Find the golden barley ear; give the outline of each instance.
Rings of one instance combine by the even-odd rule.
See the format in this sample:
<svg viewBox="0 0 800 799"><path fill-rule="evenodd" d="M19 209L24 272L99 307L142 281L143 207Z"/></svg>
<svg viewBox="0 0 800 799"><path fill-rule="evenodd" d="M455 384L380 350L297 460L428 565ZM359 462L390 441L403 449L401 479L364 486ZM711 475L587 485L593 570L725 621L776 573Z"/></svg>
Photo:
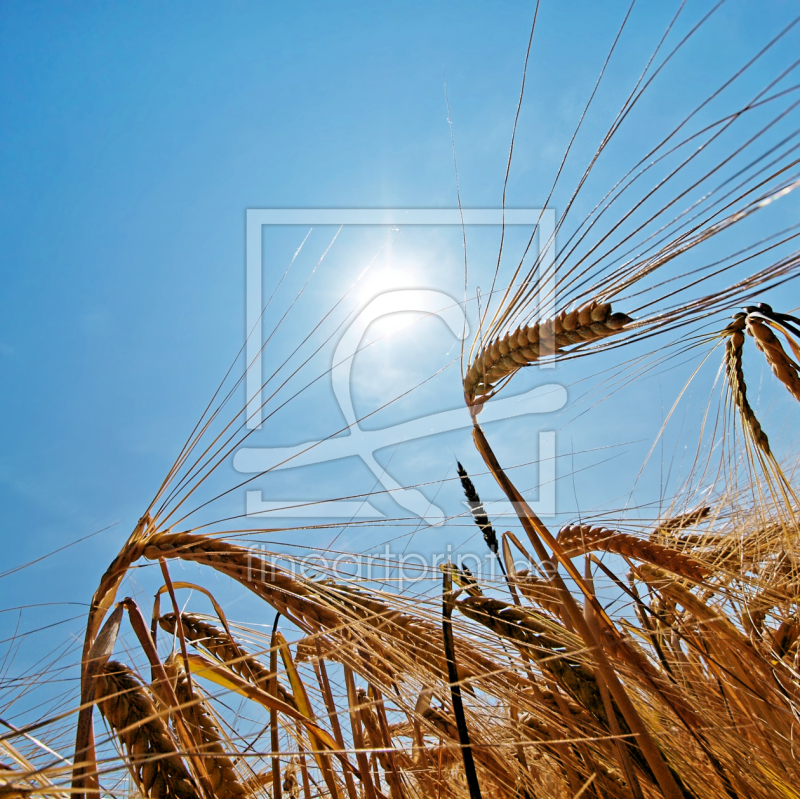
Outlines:
<svg viewBox="0 0 800 799"><path fill-rule="evenodd" d="M744 335L743 331L747 323L747 315L743 313L737 313L732 322L724 332L728 335L725 352L725 373L733 401L739 412L743 428L750 436L756 445L765 455L770 456L771 452L768 438L756 416L749 402L747 395L747 389L742 366Z"/></svg>
<svg viewBox="0 0 800 799"><path fill-rule="evenodd" d="M193 712L186 715L194 739L198 742L199 750L214 793L214 799L235 799L244 796L247 792L240 779L231 759L225 749L223 736L215 721L211 711L196 685L190 687L180 657L173 657L171 664L175 685L175 693L181 707L192 707Z"/></svg>
<svg viewBox="0 0 800 799"><path fill-rule="evenodd" d="M501 567L505 574L505 569L501 560L498 555L499 548L497 535L486 513L485 508L471 479L461 463L457 461L457 470L464 493L475 523L481 531L485 542L492 553L497 557Z"/></svg>
<svg viewBox="0 0 800 799"><path fill-rule="evenodd" d="M97 706L123 747L127 766L135 784L142 795L151 799L200 799L200 794L179 754L178 748L166 722L147 689L129 668L118 662L108 661L97 678Z"/></svg>
<svg viewBox="0 0 800 799"><path fill-rule="evenodd" d="M530 601L536 603L545 610L560 619L563 615L563 609L558 590L550 583L537 576L527 569L521 569L513 576L512 581L521 594Z"/></svg>
<svg viewBox="0 0 800 799"><path fill-rule="evenodd" d="M594 342L617 333L633 320L624 313L612 313L610 304L593 301L576 310L561 312L553 318L522 327L494 341L480 350L466 372L464 379L464 392L468 406L480 405L493 391L500 380L537 361L543 356L560 354L566 347Z"/></svg>
<svg viewBox="0 0 800 799"><path fill-rule="evenodd" d="M782 621L780 626L773 635L772 645L774 653L778 658L782 659L789 655L800 637L800 626L796 617L791 617Z"/></svg>
<svg viewBox="0 0 800 799"><path fill-rule="evenodd" d="M776 377L781 381L796 400L800 401L800 367L793 359L789 357L778 339L772 331L768 323L758 316L748 313L747 320L747 331L754 339L757 347L762 352Z"/></svg>
<svg viewBox="0 0 800 799"><path fill-rule="evenodd" d="M230 577L246 587L304 630L322 627L338 627L340 618L313 593L311 582L297 579L279 566L244 547L198 534L165 532L153 535L147 542L140 554L150 560L177 558L212 568Z"/></svg>
<svg viewBox="0 0 800 799"><path fill-rule="evenodd" d="M270 681L271 671L255 657L248 652L225 631L197 615L183 612L181 619L185 636L194 645L205 650L210 654L245 680L265 691ZM177 629L176 618L172 612L159 618L158 622L162 629L174 635ZM294 698L291 693L278 683L278 698L297 710Z"/></svg>
<svg viewBox="0 0 800 799"><path fill-rule="evenodd" d="M554 677L569 695L605 727L607 719L594 674L591 668L570 654L581 649L581 641L561 626L529 609L524 609L490 597L469 597L457 602L457 607L462 614L492 631L499 637L512 642Z"/></svg>
<svg viewBox="0 0 800 799"><path fill-rule="evenodd" d="M595 551L611 552L625 556L634 560L647 562L688 578L699 583L710 574L710 569L696 559L663 545L638 538L634 536L603 528L595 528L588 525L572 525L563 528L556 538L570 557Z"/></svg>
<svg viewBox="0 0 800 799"><path fill-rule="evenodd" d="M649 540L655 543L663 543L673 540L680 540L682 531L694 526L708 518L712 510L710 506L702 506L694 510L675 516L664 519L658 523L652 532L650 533Z"/></svg>

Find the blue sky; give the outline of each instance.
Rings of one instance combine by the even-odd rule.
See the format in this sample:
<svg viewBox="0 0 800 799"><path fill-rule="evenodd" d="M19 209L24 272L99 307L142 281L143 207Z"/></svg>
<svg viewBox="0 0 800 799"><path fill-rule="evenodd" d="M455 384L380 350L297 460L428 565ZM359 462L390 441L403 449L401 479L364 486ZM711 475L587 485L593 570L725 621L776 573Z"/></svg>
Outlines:
<svg viewBox="0 0 800 799"><path fill-rule="evenodd" d="M109 531L0 583L0 607L40 602L84 602L151 497L245 337L245 215L247 208L453 208L457 193L443 84L446 79L457 152L462 202L468 207L498 207L533 3L199 3L27 2L0 6L0 217L4 290L0 294L0 496L5 568L11 568L103 528ZM539 207L626 8L626 3L543 3L509 186L510 207ZM727 3L704 34L685 53L620 139L620 148L596 173L597 187L611 185L627 153L673 122L790 20L792 3ZM606 468L585 482L586 505L624 496L676 392L668 387L636 389L600 423L566 432L560 455L622 441L641 442L627 453L625 481ZM359 412L369 412L409 372L420 380L454 356L454 339L439 322L429 320L366 353L354 392ZM596 110L576 144L584 157L590 152L667 23L673 7L650 1L636 7ZM394 254L395 288L419 282L461 295L459 236L425 237L417 232L403 237ZM381 250L379 240L345 237L286 330L287 338L307 330L358 267ZM324 382L284 412L265 440L297 444L336 426L329 385ZM477 466L466 435L435 443L435 453L412 447L396 461L398 480L426 482L450 476L455 455ZM320 494L369 491L369 473L354 463L312 475ZM396 422L426 407L442 411L460 404L453 369L443 395L433 389L391 409ZM469 234L474 274L486 276L497 240ZM744 90L762 85L798 44L795 33L776 57L758 67ZM316 230L297 267L303 280L334 231ZM309 478L285 473L263 487L289 499ZM274 278L306 233L291 231L276 250ZM582 163L568 167L552 206L562 209ZM711 5L688 3L684 28ZM238 476L226 462L219 485L232 484ZM521 464L527 457L508 443L503 454ZM776 212L779 219L797 219L796 204ZM244 507L241 490L225 508ZM6 613L0 626L17 623Z"/></svg>

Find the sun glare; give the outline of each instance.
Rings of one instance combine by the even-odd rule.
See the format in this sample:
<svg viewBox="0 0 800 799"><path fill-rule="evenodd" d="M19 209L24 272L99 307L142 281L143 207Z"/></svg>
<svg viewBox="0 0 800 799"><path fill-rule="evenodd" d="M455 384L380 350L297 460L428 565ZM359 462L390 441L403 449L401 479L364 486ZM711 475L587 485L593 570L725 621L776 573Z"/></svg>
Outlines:
<svg viewBox="0 0 800 799"><path fill-rule="evenodd" d="M376 263L364 277L360 288L357 293L358 307L365 308L382 296L381 307L387 311L372 322L371 333L375 336L389 336L404 329L413 322L417 315L408 313L409 309L397 294L397 303L392 302L392 293L418 289L423 285L419 263L410 259L392 257L390 252L383 263Z"/></svg>

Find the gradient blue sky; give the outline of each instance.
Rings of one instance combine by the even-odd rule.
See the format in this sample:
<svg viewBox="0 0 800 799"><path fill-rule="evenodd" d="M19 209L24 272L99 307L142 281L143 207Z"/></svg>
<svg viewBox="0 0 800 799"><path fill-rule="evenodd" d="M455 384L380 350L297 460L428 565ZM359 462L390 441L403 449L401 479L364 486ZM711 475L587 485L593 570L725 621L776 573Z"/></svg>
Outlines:
<svg viewBox="0 0 800 799"><path fill-rule="evenodd" d="M39 601L83 602L150 498L244 337L244 212L251 207L453 207L457 199L443 84L446 76L457 147L462 201L469 207L498 207L533 3L272 3L242 1L237 3L7 2L0 4L0 230L3 287L0 293L0 498L4 570L113 524L109 532L0 583L0 607ZM626 8L626 3L544 2L509 191L509 206L528 207L543 203L551 174ZM792 2L728 3L704 37L688 51L630 137L647 137L674 118L672 104L694 102L790 18ZM610 81L607 110L584 131L591 143L668 20L670 4L645 2L636 7ZM663 412L659 401L651 419L639 395L627 417L608 420L604 435L637 437L638 425L655 433ZM438 280L458 290L457 250ZM314 410L301 404L285 425L297 431ZM688 19L696 19L709 3L689 3ZM314 313L293 322L300 331ZM17 622L5 613L0 629Z"/></svg>

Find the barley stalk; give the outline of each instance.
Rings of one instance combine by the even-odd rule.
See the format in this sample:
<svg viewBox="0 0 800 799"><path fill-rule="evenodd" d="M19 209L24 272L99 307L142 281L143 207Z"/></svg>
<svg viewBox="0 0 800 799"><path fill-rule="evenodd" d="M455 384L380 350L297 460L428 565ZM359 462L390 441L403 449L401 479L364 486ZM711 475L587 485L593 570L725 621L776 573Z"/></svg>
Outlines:
<svg viewBox="0 0 800 799"><path fill-rule="evenodd" d="M467 720L464 710L460 682L457 667L457 658L451 618L455 603L453 593L452 578L450 572L445 570L443 574L442 619L444 647L448 670L448 677L450 685L451 697L464 764L464 769L471 799L481 799L482 795L480 785L475 767L473 751L471 744Z"/></svg>

